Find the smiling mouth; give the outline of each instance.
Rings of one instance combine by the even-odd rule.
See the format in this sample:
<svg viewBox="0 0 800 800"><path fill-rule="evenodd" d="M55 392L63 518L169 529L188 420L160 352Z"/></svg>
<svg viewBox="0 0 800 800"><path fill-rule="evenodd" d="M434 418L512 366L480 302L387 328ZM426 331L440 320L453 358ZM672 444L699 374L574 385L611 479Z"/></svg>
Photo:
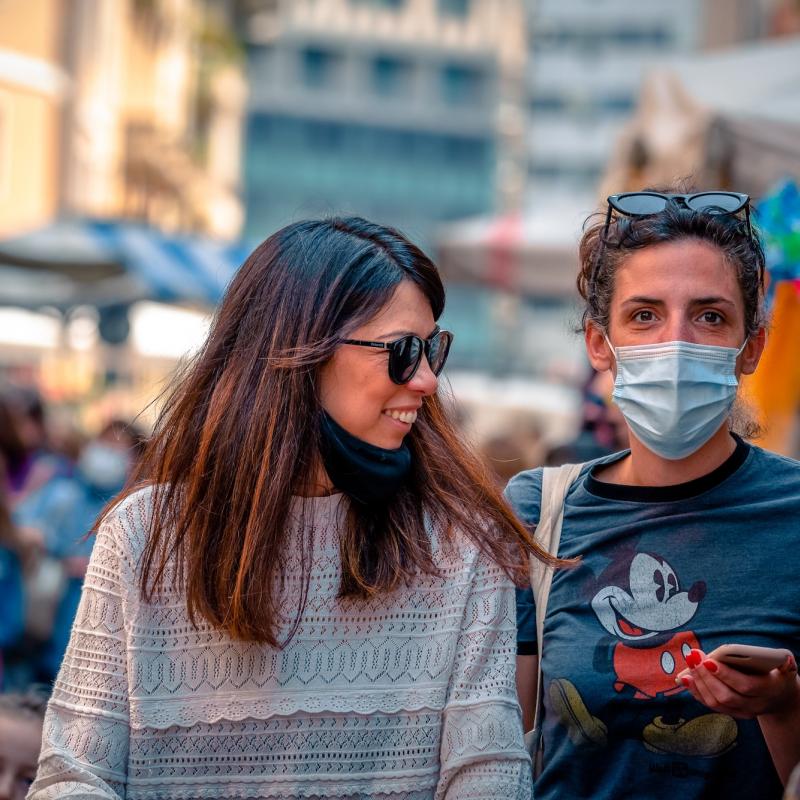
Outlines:
<svg viewBox="0 0 800 800"><path fill-rule="evenodd" d="M412 411L385 410L381 413L395 420L408 424L413 424L417 418L417 411Z"/></svg>
<svg viewBox="0 0 800 800"><path fill-rule="evenodd" d="M612 603L608 603L615 613L617 626L625 635L633 637L640 637L653 632L648 630L640 628L630 623L619 611Z"/></svg>

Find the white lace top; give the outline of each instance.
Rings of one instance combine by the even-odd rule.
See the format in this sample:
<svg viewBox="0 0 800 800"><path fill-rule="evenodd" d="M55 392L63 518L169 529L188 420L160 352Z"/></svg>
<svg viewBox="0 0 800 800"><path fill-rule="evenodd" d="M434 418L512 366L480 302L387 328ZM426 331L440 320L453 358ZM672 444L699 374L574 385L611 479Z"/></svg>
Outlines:
<svg viewBox="0 0 800 800"><path fill-rule="evenodd" d="M70 643L47 712L39 772L27 798L127 798L131 800L187 800L191 798L384 798L391 800L442 798L531 799L531 767L523 740L515 687L515 600L512 585L498 568L465 541L453 553L432 542L441 578L421 576L409 587L371 601L337 600L340 574L337 527L344 502L341 495L311 500L313 556L308 601L296 634L284 649L235 641L207 624L191 627L181 593L164 590L153 604L140 600L136 575L149 511L149 489L130 496L99 529ZM299 565L290 561L283 603L288 612L299 607Z"/></svg>

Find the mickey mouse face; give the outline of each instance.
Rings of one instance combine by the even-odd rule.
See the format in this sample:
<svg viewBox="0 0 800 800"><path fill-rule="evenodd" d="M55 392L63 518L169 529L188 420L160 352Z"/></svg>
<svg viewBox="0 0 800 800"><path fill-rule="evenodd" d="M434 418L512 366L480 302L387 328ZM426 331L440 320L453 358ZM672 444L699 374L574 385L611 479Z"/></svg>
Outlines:
<svg viewBox="0 0 800 800"><path fill-rule="evenodd" d="M691 620L705 592L705 584L699 582L693 585L689 591L681 591L677 574L666 560L646 553L637 553L632 560L629 573L629 591L618 586L608 586L601 589L593 598L591 604L600 622L607 631L618 638L629 640L647 639L660 633L680 628Z"/></svg>

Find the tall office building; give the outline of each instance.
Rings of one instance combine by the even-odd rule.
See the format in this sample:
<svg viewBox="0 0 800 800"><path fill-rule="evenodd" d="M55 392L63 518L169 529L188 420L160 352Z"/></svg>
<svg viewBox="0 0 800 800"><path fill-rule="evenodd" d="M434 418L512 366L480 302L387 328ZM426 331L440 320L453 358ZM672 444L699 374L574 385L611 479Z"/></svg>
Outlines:
<svg viewBox="0 0 800 800"><path fill-rule="evenodd" d="M527 0L529 61L526 78L528 130L529 205L536 205L536 197L562 195L582 198L590 203L617 136L634 109L643 75L649 66L668 57L728 46L765 35L775 0L672 0L668 2L644 2L633 0Z"/></svg>
<svg viewBox="0 0 800 800"><path fill-rule="evenodd" d="M529 200L535 205L537 196L557 194L590 198L600 178L618 132L634 108L643 71L648 63L673 53L694 51L702 41L700 0L673 0L668 3L644 3L634 0L530 0L529 5L529 63L527 77L528 100Z"/></svg>
<svg viewBox="0 0 800 800"><path fill-rule="evenodd" d="M522 191L524 144L520 111L521 82L525 61L524 6L515 0L247 0L239 4L243 34L248 45L250 95L247 150L244 168L248 234L258 238L295 218L328 213L356 213L399 226L427 244L436 223L515 205Z"/></svg>

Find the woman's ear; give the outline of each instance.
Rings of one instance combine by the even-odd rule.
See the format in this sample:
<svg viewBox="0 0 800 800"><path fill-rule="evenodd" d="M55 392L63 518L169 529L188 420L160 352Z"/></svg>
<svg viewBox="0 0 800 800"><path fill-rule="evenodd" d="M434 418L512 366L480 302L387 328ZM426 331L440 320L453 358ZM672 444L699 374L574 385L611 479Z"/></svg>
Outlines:
<svg viewBox="0 0 800 800"><path fill-rule="evenodd" d="M591 365L597 372L603 372L611 369L614 364L613 354L607 341L604 331L595 323L590 321L586 325L584 333L587 353Z"/></svg>
<svg viewBox="0 0 800 800"><path fill-rule="evenodd" d="M742 374L752 374L756 369L765 348L767 335L765 327L761 327L757 331L749 337L747 342L741 355L740 368Z"/></svg>

